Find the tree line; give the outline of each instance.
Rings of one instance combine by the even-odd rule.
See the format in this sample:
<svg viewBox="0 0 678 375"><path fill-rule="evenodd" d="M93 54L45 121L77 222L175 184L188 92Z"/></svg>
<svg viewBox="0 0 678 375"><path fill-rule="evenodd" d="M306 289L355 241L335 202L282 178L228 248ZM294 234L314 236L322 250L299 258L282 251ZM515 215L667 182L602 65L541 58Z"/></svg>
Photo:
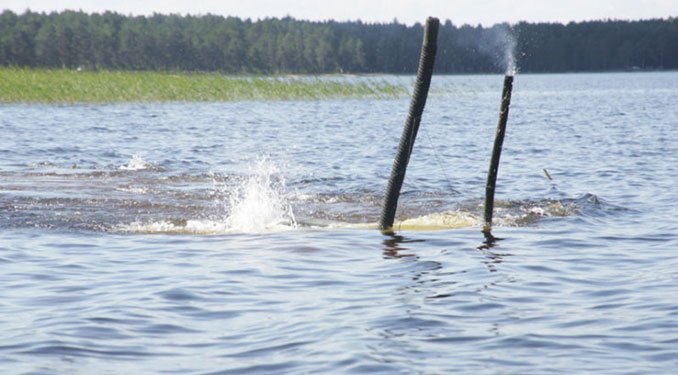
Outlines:
<svg viewBox="0 0 678 375"><path fill-rule="evenodd" d="M229 73L385 73L403 74L415 72L423 31L421 23L409 26L394 21L389 23L340 22L330 21L317 22L298 20L289 17L254 20L213 15L191 16L154 14L150 16L128 16L113 12L88 14L81 11L66 11L49 13L26 11L20 15L5 9L0 15L0 65L39 68L61 68L76 69L218 71ZM549 72L678 69L678 18L634 21L605 20L563 24L555 23L534 23L500 24L489 27L465 25L457 26L448 20L440 25L435 71L439 73L486 73L503 71L506 63L506 51L514 52L520 70L524 72Z"/></svg>

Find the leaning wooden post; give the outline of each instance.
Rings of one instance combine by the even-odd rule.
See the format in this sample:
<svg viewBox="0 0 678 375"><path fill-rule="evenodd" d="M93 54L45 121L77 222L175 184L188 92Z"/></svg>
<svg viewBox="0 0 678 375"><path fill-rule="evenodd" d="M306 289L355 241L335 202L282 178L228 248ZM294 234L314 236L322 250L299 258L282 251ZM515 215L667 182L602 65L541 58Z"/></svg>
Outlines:
<svg viewBox="0 0 678 375"><path fill-rule="evenodd" d="M437 47L437 37L439 25L439 19L430 16L426 22L415 84L408 114L393 165L382 207L379 226L382 231L388 232L392 230L400 192L405 176L406 170L418 130L425 105L430 84Z"/></svg>
<svg viewBox="0 0 678 375"><path fill-rule="evenodd" d="M491 160L486 183L486 190L483 232L488 236L491 231L494 202L494 198L496 182L500 158L506 127L509 111L511 98L513 79L513 74L507 74L504 78L504 82L502 94L502 99L499 117Z"/></svg>

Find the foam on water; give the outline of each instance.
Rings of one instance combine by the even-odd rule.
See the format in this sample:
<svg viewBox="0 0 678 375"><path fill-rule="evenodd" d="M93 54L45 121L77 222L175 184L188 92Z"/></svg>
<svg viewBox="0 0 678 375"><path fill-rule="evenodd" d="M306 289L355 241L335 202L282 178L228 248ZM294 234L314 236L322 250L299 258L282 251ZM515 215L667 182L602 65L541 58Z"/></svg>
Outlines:
<svg viewBox="0 0 678 375"><path fill-rule="evenodd" d="M577 214L580 207L573 201L563 201L546 199L538 201L499 201L495 202L494 225L504 227L517 227L526 226L536 222L542 218L553 217L565 217Z"/></svg>
<svg viewBox="0 0 678 375"><path fill-rule="evenodd" d="M149 192L149 189L145 187L128 187L122 186L124 187L118 187L114 190L125 192L137 194L145 194Z"/></svg>
<svg viewBox="0 0 678 375"><path fill-rule="evenodd" d="M147 169L152 167L152 164L149 163L145 161L142 157L137 154L134 154L130 160L127 165L121 166L120 165L119 169L122 170L134 171Z"/></svg>

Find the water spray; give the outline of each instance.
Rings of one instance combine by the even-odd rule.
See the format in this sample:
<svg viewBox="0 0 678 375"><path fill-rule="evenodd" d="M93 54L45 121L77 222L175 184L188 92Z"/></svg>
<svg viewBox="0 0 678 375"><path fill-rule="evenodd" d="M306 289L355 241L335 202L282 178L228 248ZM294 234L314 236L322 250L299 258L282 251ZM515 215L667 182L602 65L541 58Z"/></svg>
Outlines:
<svg viewBox="0 0 678 375"><path fill-rule="evenodd" d="M415 84L408 114L393 165L382 207L379 224L379 228L386 233L392 231L398 201L405 175L407 166L411 155L426 101L431 79L437 46L437 37L439 26L439 19L430 16L426 22Z"/></svg>
<svg viewBox="0 0 678 375"><path fill-rule="evenodd" d="M505 75L513 77L517 74L518 68L517 70L516 53L517 43L515 38L511 33L507 32L505 36L505 55L506 66Z"/></svg>

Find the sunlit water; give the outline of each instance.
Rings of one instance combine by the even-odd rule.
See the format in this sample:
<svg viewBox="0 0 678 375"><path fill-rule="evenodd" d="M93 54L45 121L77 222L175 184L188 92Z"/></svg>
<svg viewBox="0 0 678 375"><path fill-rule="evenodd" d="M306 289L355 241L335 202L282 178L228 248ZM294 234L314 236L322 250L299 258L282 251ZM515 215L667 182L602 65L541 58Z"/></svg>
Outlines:
<svg viewBox="0 0 678 375"><path fill-rule="evenodd" d="M498 113L502 76L435 77L401 197L395 236L383 235L374 227L408 104L407 97L397 99L93 105L68 106L0 104L0 371L4 374L60 374L403 373L533 374L552 373L642 374L673 373L678 366L678 207L675 185L678 180L678 72L629 74L517 75L498 180L495 235L502 239L489 246L480 232L485 179ZM412 77L392 77L393 82L411 86Z"/></svg>

